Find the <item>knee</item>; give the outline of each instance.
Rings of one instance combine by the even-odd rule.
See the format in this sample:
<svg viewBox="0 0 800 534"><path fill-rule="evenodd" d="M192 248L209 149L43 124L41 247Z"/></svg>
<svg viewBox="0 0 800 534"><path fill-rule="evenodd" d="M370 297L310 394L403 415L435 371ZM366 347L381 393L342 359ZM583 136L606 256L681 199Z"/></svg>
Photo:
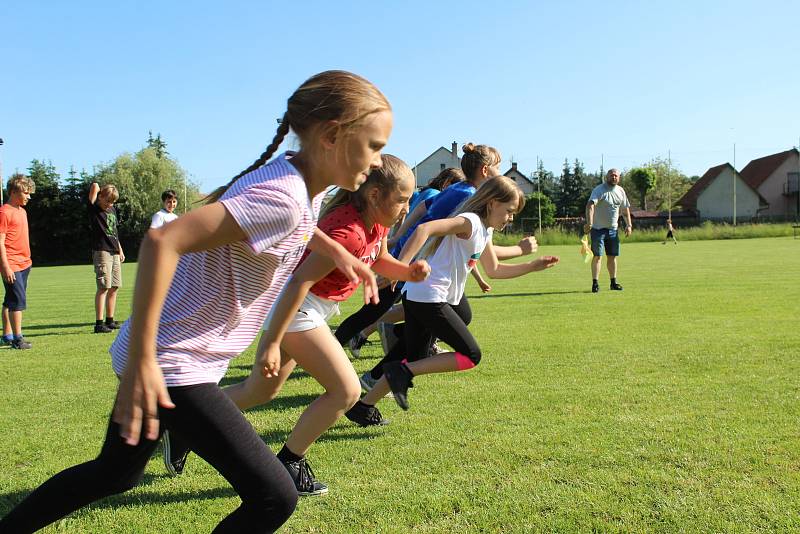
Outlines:
<svg viewBox="0 0 800 534"><path fill-rule="evenodd" d="M481 362L481 351L479 347L475 347L470 349L467 353L456 352L456 359L458 366L458 370L467 370L475 367Z"/></svg>
<svg viewBox="0 0 800 534"><path fill-rule="evenodd" d="M357 379L355 379L345 384L337 398L337 403L339 407L345 410L348 410L354 406L361 396L361 386Z"/></svg>
<svg viewBox="0 0 800 534"><path fill-rule="evenodd" d="M142 478L144 472L138 472L133 474L110 479L106 481L103 493L106 495L118 494L126 492L132 489L138 485Z"/></svg>
<svg viewBox="0 0 800 534"><path fill-rule="evenodd" d="M292 482L292 487L278 496L273 497L272 501L270 504L268 513L276 517L277 520L282 524L286 522L296 509L298 498L297 490Z"/></svg>

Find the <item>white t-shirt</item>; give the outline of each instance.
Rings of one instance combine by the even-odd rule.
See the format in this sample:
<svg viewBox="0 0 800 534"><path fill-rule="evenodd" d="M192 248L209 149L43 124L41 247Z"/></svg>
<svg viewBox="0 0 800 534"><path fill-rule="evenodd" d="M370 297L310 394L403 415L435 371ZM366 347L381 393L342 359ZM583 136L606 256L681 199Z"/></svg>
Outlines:
<svg viewBox="0 0 800 534"><path fill-rule="evenodd" d="M290 162L290 154L285 153L263 166L238 179L221 198L221 202L247 236L244 240L208 250L181 256L160 317L156 342L156 358L168 387L217 382L225 375L229 361L247 349L257 336L267 315L290 275L297 265L315 229L323 194L309 200L306 185L301 175ZM120 376L125 369L130 335L130 319L122 327L110 350L114 371Z"/></svg>
<svg viewBox="0 0 800 534"><path fill-rule="evenodd" d="M597 229L617 229L619 216L620 208L629 208L630 204L627 196L623 188L617 185L611 186L604 182L593 189L590 196L589 201L596 204L593 220L592 228Z"/></svg>
<svg viewBox="0 0 800 534"><path fill-rule="evenodd" d="M471 224L472 229L469 238L463 239L455 235L445 236L434 253L426 259L431 267L431 274L426 280L419 282L407 282L403 289L407 299L417 302L441 303L446 302L452 305L458 304L462 297L470 270L475 267L479 258L492 236L493 229L485 227L479 216L475 213L467 212L456 216L466 218Z"/></svg>
<svg viewBox="0 0 800 534"><path fill-rule="evenodd" d="M173 221L177 219L178 215L173 212L172 213L168 212L164 209L161 209L152 216L150 228L152 229L159 228L165 224Z"/></svg>

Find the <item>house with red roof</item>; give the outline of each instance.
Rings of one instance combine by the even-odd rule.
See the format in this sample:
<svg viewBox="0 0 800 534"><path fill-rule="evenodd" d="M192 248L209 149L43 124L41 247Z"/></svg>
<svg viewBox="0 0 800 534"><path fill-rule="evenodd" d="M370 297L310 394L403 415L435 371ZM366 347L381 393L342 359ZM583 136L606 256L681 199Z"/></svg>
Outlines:
<svg viewBox="0 0 800 534"><path fill-rule="evenodd" d="M770 206L759 215L765 216L788 217L800 216L800 201L798 197L798 178L800 174L800 154L796 148L753 160L741 170L740 176L767 201Z"/></svg>
<svg viewBox="0 0 800 534"><path fill-rule="evenodd" d="M734 182L736 201L736 220L745 220L758 217L761 213L769 207L767 200L739 174L729 162L711 168L676 202L682 209L694 213L698 218L707 219L732 220L733 212Z"/></svg>

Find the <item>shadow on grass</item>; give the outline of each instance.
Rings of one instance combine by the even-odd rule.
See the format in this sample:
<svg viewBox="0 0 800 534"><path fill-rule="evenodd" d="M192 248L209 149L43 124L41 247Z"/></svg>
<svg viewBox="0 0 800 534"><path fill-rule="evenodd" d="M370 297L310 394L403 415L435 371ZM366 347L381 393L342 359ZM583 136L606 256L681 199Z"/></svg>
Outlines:
<svg viewBox="0 0 800 534"><path fill-rule="evenodd" d="M57 329L76 328L85 328L87 333L91 333L95 323L87 322L75 323L51 324L47 325L43 324L37 325L24 325L24 331Z"/></svg>
<svg viewBox="0 0 800 534"><path fill-rule="evenodd" d="M372 430L366 430L346 420L340 421L336 425L346 425L340 428L336 426L326 432L316 440L317 443L324 442L334 442L360 440L366 440L374 438L381 435L380 431ZM259 432L260 437L272 448L275 450L279 449L285 442L291 430L274 430L272 431Z"/></svg>
<svg viewBox="0 0 800 534"><path fill-rule="evenodd" d="M579 294L590 293L590 290L581 291L564 291L542 292L516 293L496 294L486 294L473 296L469 296L470 300L493 298L518 297L531 297L549 295Z"/></svg>
<svg viewBox="0 0 800 534"><path fill-rule="evenodd" d="M289 409L304 408L318 398L319 394L308 394L286 395L282 395L279 393L278 397L266 404L252 408L247 410L247 412L276 411L284 411Z"/></svg>
<svg viewBox="0 0 800 534"><path fill-rule="evenodd" d="M74 512L75 516L79 517L92 509L114 509L123 506L129 506L184 502L188 500L213 499L224 497L236 497L237 493L229 486L205 490L177 492L171 490L166 490L162 492L152 491L139 491L133 490L104 498ZM0 517L4 516L27 497L35 488L28 491L19 491L0 494ZM166 478L172 478L165 475L151 475L145 474L141 483L135 487L140 489L150 485L154 482Z"/></svg>
<svg viewBox="0 0 800 534"><path fill-rule="evenodd" d="M230 385L239 383L246 379L245 377L239 376L226 376L220 381L219 386L224 387ZM304 378L309 378L312 376L303 370L296 370L288 377L287 381L299 379ZM253 366L247 365L232 368L235 369L250 370Z"/></svg>

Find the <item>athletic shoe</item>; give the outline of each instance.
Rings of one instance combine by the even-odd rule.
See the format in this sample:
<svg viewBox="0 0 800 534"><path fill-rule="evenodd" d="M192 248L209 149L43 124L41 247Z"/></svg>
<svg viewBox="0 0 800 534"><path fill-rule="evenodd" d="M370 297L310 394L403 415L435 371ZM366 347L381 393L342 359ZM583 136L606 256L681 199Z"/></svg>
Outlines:
<svg viewBox="0 0 800 534"><path fill-rule="evenodd" d="M610 285L610 289L612 290L621 291L623 290L623 288L620 284L614 283Z"/></svg>
<svg viewBox="0 0 800 534"><path fill-rule="evenodd" d="M380 336L384 354L388 354L397 342L399 341L394 332L394 323L389 323L381 322L378 327L378 331Z"/></svg>
<svg viewBox="0 0 800 534"><path fill-rule="evenodd" d="M389 424L389 420L383 418L377 407L367 405L359 401L349 410L344 415L351 421L363 427L372 426L381 426Z"/></svg>
<svg viewBox="0 0 800 534"><path fill-rule="evenodd" d="M0 346L11 346L12 342L12 340L8 340L7 338L0 336Z"/></svg>
<svg viewBox="0 0 800 534"><path fill-rule="evenodd" d="M360 351L363 345L367 342L367 338L360 332L347 342L347 347L349 351L354 358L360 358Z"/></svg>
<svg viewBox="0 0 800 534"><path fill-rule="evenodd" d="M177 476L183 473L187 458L190 451L181 447L179 443L176 443L174 437L171 439L169 431L165 430L162 436L162 454L165 467L168 473L173 476Z"/></svg>
<svg viewBox="0 0 800 534"><path fill-rule="evenodd" d="M113 330L114 329L119 329L120 327L120 323L116 321L111 321L113 322L105 322L104 325L108 328Z"/></svg>
<svg viewBox="0 0 800 534"><path fill-rule="evenodd" d="M429 356L434 356L440 353L447 352L447 351L440 346L439 347L438 343L434 342L431 346L429 350Z"/></svg>
<svg viewBox="0 0 800 534"><path fill-rule="evenodd" d="M592 286L591 291L592 293L596 293L599 292L599 286L597 283L593 283Z"/></svg>
<svg viewBox="0 0 800 534"><path fill-rule="evenodd" d="M109 333L113 330L104 324L101 324L97 325L97 323L94 327L94 333Z"/></svg>
<svg viewBox="0 0 800 534"><path fill-rule="evenodd" d="M407 392L408 388L413 387L412 378L413 376L405 364L398 362L388 362L383 365L384 374L394 395L394 399L399 406L404 410L408 410L409 408L407 397Z"/></svg>
<svg viewBox="0 0 800 534"><path fill-rule="evenodd" d="M282 462L292 478L295 484L297 491L300 496L313 496L326 494L328 491L328 487L315 479L313 471L305 458L292 462Z"/></svg>
<svg viewBox="0 0 800 534"><path fill-rule="evenodd" d="M369 370L360 376L359 380L363 390L369 392L375 385L379 379L374 379L371 375Z"/></svg>
<svg viewBox="0 0 800 534"><path fill-rule="evenodd" d="M19 338L15 338L11 343L11 349L17 349L26 350L32 348L32 344L26 340L23 336Z"/></svg>

